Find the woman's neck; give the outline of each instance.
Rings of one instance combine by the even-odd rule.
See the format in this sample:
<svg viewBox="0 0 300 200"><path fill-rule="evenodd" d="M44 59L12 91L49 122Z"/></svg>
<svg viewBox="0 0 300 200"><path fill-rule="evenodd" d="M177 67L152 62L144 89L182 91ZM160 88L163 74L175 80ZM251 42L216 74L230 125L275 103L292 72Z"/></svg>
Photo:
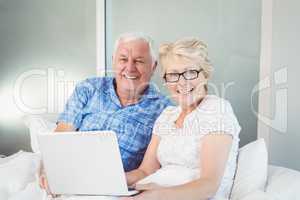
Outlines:
<svg viewBox="0 0 300 200"><path fill-rule="evenodd" d="M197 108L204 98L204 97L200 99L194 103L186 107L182 107L181 110L181 112L179 116L175 122L177 128L182 128L184 120L186 116Z"/></svg>
<svg viewBox="0 0 300 200"><path fill-rule="evenodd" d="M186 114L186 115L190 113L197 108L204 98L204 97L198 100L192 104L188 106L184 107L182 107L181 112L181 113Z"/></svg>

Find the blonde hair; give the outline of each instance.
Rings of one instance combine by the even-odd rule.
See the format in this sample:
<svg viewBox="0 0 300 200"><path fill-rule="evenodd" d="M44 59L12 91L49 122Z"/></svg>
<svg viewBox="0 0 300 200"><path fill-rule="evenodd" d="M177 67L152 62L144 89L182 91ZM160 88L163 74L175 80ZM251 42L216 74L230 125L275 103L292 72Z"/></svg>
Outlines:
<svg viewBox="0 0 300 200"><path fill-rule="evenodd" d="M207 44L196 38L184 38L176 41L172 43L169 43L161 44L159 50L159 60L160 64L162 67L162 75L164 76L166 72L166 67L163 63L163 61L171 59L174 59L174 57L178 57L187 59L193 61L203 69L204 75L207 79L210 78L213 70L213 68L208 56Z"/></svg>

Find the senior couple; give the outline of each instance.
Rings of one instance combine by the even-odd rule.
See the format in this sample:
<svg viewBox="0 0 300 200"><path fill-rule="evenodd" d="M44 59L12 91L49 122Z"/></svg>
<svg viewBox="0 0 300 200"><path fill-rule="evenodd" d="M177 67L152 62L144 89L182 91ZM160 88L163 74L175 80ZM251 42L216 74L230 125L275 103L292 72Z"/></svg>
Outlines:
<svg viewBox="0 0 300 200"><path fill-rule="evenodd" d="M149 37L135 33L128 33L122 35L117 39L113 55L113 65L114 77L90 78L78 84L68 101L63 112L59 115L56 131L73 131L114 130L117 135L122 159L128 185L144 191L136 196L124 199L145 200L186 200L228 199L230 194L236 167L236 160L238 149L240 127L229 102L214 95L208 95L208 82L212 72L212 66L209 60L206 43L194 38L183 38L171 43L161 44L159 48L159 59L163 80L177 106L172 105L171 101L157 91L157 89L149 82L158 64ZM40 182L41 187L47 189L47 179L41 175ZM144 183L136 183L147 177L152 181Z"/></svg>

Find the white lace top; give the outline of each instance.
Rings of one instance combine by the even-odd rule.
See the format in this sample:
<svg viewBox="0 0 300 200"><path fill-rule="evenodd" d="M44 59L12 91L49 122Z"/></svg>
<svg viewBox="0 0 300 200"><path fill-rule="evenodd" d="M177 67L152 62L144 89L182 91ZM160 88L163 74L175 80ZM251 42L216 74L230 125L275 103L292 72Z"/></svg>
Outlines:
<svg viewBox="0 0 300 200"><path fill-rule="evenodd" d="M176 128L175 123L181 111L181 107L170 106L165 109L156 121L152 132L160 137L160 143L158 149L157 156L162 168L152 175L152 183L156 179L159 184L167 186L183 184L191 181L201 176L201 159L200 154L201 148L201 140L203 136L212 133L223 133L232 135L233 139L232 147L230 153L227 163L224 175L217 193L213 199L225 198L225 199L229 198L236 167L236 161L239 145L239 133L241 129L229 102L214 95L207 95L196 109L186 116L182 128Z"/></svg>

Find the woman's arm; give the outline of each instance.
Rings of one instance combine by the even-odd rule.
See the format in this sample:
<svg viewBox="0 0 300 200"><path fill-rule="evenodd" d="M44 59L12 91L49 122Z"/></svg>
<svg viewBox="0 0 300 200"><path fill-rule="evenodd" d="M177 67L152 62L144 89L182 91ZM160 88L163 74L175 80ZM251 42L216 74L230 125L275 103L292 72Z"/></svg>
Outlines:
<svg viewBox="0 0 300 200"><path fill-rule="evenodd" d="M195 200L206 200L214 196L218 189L223 176L228 158L232 143L232 136L226 134L218 133L214 133L203 137L201 148L201 177L197 180L182 185L171 187L154 190L147 191L133 198L135 200L149 200L153 199L160 200L180 200L184 199Z"/></svg>
<svg viewBox="0 0 300 200"><path fill-rule="evenodd" d="M141 164L138 169L131 171L126 173L127 183L129 185L131 185L142 179L147 176L153 173L161 167L156 155L158 146L160 141L159 136L153 134L150 142L147 148L145 155Z"/></svg>

